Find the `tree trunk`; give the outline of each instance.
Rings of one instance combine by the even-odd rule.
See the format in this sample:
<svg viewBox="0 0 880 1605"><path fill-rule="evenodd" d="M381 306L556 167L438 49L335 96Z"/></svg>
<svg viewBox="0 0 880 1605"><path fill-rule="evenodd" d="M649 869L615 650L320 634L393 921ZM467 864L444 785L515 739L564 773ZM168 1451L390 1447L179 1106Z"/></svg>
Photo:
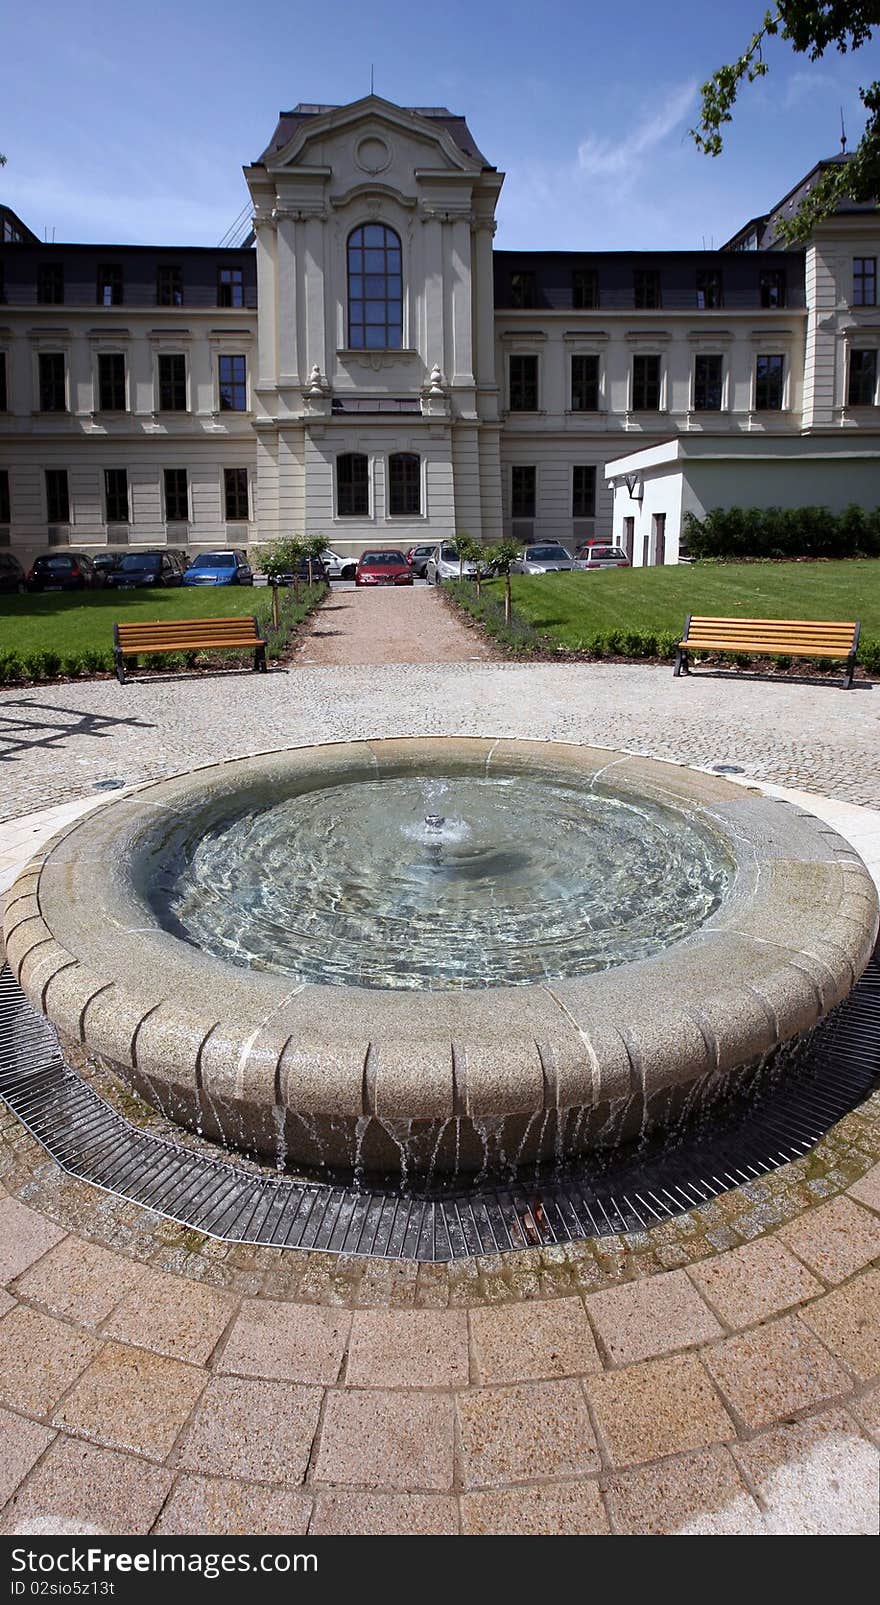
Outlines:
<svg viewBox="0 0 880 1605"><path fill-rule="evenodd" d="M505 576L505 624L509 625L511 616L511 585L509 571Z"/></svg>
<svg viewBox="0 0 880 1605"><path fill-rule="evenodd" d="M308 559L308 583L310 590L313 583L313 561L310 555Z"/></svg>
<svg viewBox="0 0 880 1605"><path fill-rule="evenodd" d="M272 581L272 624L274 629L280 629L280 615L279 606L278 585L277 581Z"/></svg>
<svg viewBox="0 0 880 1605"><path fill-rule="evenodd" d="M481 575L479 569L478 569L475 576L475 586L477 599L479 600L481 596Z"/></svg>

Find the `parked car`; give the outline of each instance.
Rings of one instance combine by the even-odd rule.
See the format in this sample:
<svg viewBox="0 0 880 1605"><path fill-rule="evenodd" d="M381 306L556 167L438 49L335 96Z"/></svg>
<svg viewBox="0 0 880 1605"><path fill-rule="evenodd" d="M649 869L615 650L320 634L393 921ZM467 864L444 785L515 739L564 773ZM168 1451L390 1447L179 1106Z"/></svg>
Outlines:
<svg viewBox="0 0 880 1605"><path fill-rule="evenodd" d="M357 560L350 557L344 557L330 549L325 549L320 556L326 571L327 580L353 580L356 574Z"/></svg>
<svg viewBox="0 0 880 1605"><path fill-rule="evenodd" d="M105 577L94 565L92 561L86 554L73 552L50 552L36 556L28 574L26 583L29 590L37 592L97 589L105 586Z"/></svg>
<svg viewBox="0 0 880 1605"><path fill-rule="evenodd" d="M25 574L19 561L12 553L0 552L0 593L9 594L24 592L26 588Z"/></svg>
<svg viewBox="0 0 880 1605"><path fill-rule="evenodd" d="M403 552L396 550L375 550L362 553L357 566L355 586L392 585L413 585L413 575Z"/></svg>
<svg viewBox="0 0 880 1605"><path fill-rule="evenodd" d="M429 584L438 584L461 577L466 578L475 578L476 568L472 561L467 560L461 561L457 547L452 542L433 546L426 566L425 576Z"/></svg>
<svg viewBox="0 0 880 1605"><path fill-rule="evenodd" d="M107 584L118 590L151 586L159 588L178 587L183 583L184 567L181 558L174 553L162 550L125 553L117 565L107 577Z"/></svg>
<svg viewBox="0 0 880 1605"><path fill-rule="evenodd" d="M95 569L104 574L106 579L116 569L123 554L118 553L100 553L95 555L92 559Z"/></svg>
<svg viewBox="0 0 880 1605"><path fill-rule="evenodd" d="M410 547L405 555L407 562L412 569L414 576L421 578L425 577L428 562L435 549L433 544L424 544Z"/></svg>
<svg viewBox="0 0 880 1605"><path fill-rule="evenodd" d="M244 550L222 550L199 554L192 562L183 575L184 586L253 585L254 580L253 571Z"/></svg>
<svg viewBox="0 0 880 1605"><path fill-rule="evenodd" d="M578 570L588 570L630 566L626 553L622 548L607 544L599 544L591 542L577 548L573 567Z"/></svg>
<svg viewBox="0 0 880 1605"><path fill-rule="evenodd" d="M572 557L568 550L559 544L534 544L525 547L521 557L511 565L511 573L536 574L551 572L570 571L573 565Z"/></svg>

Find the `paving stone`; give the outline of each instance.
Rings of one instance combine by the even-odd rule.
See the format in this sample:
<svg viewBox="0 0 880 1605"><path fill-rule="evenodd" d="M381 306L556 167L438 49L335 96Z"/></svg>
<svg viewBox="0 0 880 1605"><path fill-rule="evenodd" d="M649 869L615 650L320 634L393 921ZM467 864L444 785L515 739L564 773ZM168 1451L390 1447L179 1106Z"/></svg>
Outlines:
<svg viewBox="0 0 880 1605"><path fill-rule="evenodd" d="M596 1415L598 1427L613 1465L624 1466L728 1441L735 1436L735 1427L699 1359L691 1354L648 1361L617 1371L591 1377L584 1384Z"/></svg>
<svg viewBox="0 0 880 1605"><path fill-rule="evenodd" d="M4 1516L3 1531L12 1534L78 1533L89 1534L147 1534L162 1506L172 1482L172 1473L129 1455L124 1455L72 1438L58 1437L38 1468L11 1502Z"/></svg>
<svg viewBox="0 0 880 1605"><path fill-rule="evenodd" d="M786 1248L776 1236L762 1238L731 1251L705 1260L690 1268L688 1275L725 1322L735 1328L754 1324L821 1293L824 1288Z"/></svg>
<svg viewBox="0 0 880 1605"><path fill-rule="evenodd" d="M15 1286L19 1296L46 1306L55 1313L90 1328L98 1326L126 1294L141 1273L135 1263L94 1243L75 1236L68 1236L17 1279Z"/></svg>
<svg viewBox="0 0 880 1605"><path fill-rule="evenodd" d="M634 1281L606 1291L588 1295L585 1301L590 1317L612 1365L620 1365L681 1349L721 1336L724 1331L682 1269Z"/></svg>
<svg viewBox="0 0 880 1605"><path fill-rule="evenodd" d="M843 1411L827 1411L797 1425L783 1425L734 1448L734 1455L764 1508L766 1528L771 1534L848 1536L861 1534L876 1536L878 1528L880 1484L877 1449L856 1431Z"/></svg>
<svg viewBox="0 0 880 1605"><path fill-rule="evenodd" d="M4 1504L52 1441L55 1435L50 1429L0 1408L0 1507Z"/></svg>
<svg viewBox="0 0 880 1605"><path fill-rule="evenodd" d="M880 1254L880 1219L848 1197L840 1196L803 1214L780 1229L779 1235L807 1265L826 1281L832 1284L842 1282Z"/></svg>
<svg viewBox="0 0 880 1605"><path fill-rule="evenodd" d="M570 1379L511 1386L474 1388L457 1396L463 1484L467 1488L581 1475L598 1469L599 1458L589 1413L580 1384Z"/></svg>
<svg viewBox="0 0 880 1605"><path fill-rule="evenodd" d="M847 1401L847 1409L864 1431L880 1446L880 1387L875 1387Z"/></svg>
<svg viewBox="0 0 880 1605"><path fill-rule="evenodd" d="M766 1426L851 1391L853 1381L797 1316L786 1316L732 1338L703 1352L704 1362L733 1410L750 1430Z"/></svg>
<svg viewBox="0 0 880 1605"><path fill-rule="evenodd" d="M845 1363L861 1381L868 1382L880 1376L880 1272L872 1269L800 1311L801 1318L835 1355Z"/></svg>
<svg viewBox="0 0 880 1605"><path fill-rule="evenodd" d="M144 1349L108 1342L54 1414L56 1423L104 1445L131 1450L155 1459L164 1459L205 1386L206 1372Z"/></svg>
<svg viewBox="0 0 880 1605"><path fill-rule="evenodd" d="M328 1393L315 1471L316 1481L336 1487L361 1486L369 1489L447 1491L453 1483L453 1407L451 1394L345 1389Z"/></svg>
<svg viewBox="0 0 880 1605"><path fill-rule="evenodd" d="M346 1385L368 1387L450 1387L466 1385L468 1380L468 1339L466 1314L455 1311L413 1311L358 1310L354 1313L345 1376Z"/></svg>
<svg viewBox="0 0 880 1605"><path fill-rule="evenodd" d="M101 1346L94 1338L46 1315L20 1305L0 1321L0 1399L18 1409L37 1416L48 1416L59 1399L98 1354Z"/></svg>
<svg viewBox="0 0 880 1605"><path fill-rule="evenodd" d="M7 1293L4 1289L0 1289L0 1318L10 1310L15 1307L16 1300L11 1294Z"/></svg>
<svg viewBox="0 0 880 1605"><path fill-rule="evenodd" d="M8 1283L12 1281L66 1235L65 1231L39 1213L5 1194L0 1200L0 1283Z"/></svg>
<svg viewBox="0 0 880 1605"><path fill-rule="evenodd" d="M469 1317L476 1369L475 1380L484 1383L524 1381L573 1376L600 1369L601 1365L590 1325L579 1297L569 1297L552 1300L531 1300L521 1303L472 1309Z"/></svg>
<svg viewBox="0 0 880 1605"><path fill-rule="evenodd" d="M876 1164L848 1189L848 1195L880 1214L880 1164Z"/></svg>
<svg viewBox="0 0 880 1605"><path fill-rule="evenodd" d="M737 1535L760 1534L764 1529L761 1512L726 1448L689 1454L623 1472L605 1482L605 1491L615 1532L628 1535L722 1534Z"/></svg>
<svg viewBox="0 0 880 1605"><path fill-rule="evenodd" d="M158 1535L222 1536L227 1535L303 1535L308 1529L313 1502L308 1496L287 1489L260 1487L228 1478L180 1475L153 1531Z"/></svg>
<svg viewBox="0 0 880 1605"><path fill-rule="evenodd" d="M138 1266L136 1282L132 1290L110 1317L104 1328L105 1335L195 1364L205 1364L236 1310L234 1301L221 1293L193 1282Z"/></svg>
<svg viewBox="0 0 880 1605"><path fill-rule="evenodd" d="M338 1377L351 1323L351 1314L341 1309L264 1300L245 1300L217 1364L220 1372L309 1383L333 1384Z"/></svg>
<svg viewBox="0 0 880 1605"><path fill-rule="evenodd" d="M464 1494L461 1499L462 1531L469 1535L606 1535L610 1530L597 1480L582 1480L555 1484L549 1483L520 1486L514 1489L494 1489Z"/></svg>
<svg viewBox="0 0 880 1605"><path fill-rule="evenodd" d="M456 1498L448 1495L375 1493L346 1490L320 1492L317 1497L314 1515L309 1528L310 1535L374 1535L415 1536L432 1535L449 1536L458 1534L459 1528Z"/></svg>
<svg viewBox="0 0 880 1605"><path fill-rule="evenodd" d="M212 1379L182 1439L178 1457L180 1466L186 1470L296 1488L302 1485L318 1422L321 1399L321 1389L278 1382L219 1377Z"/></svg>

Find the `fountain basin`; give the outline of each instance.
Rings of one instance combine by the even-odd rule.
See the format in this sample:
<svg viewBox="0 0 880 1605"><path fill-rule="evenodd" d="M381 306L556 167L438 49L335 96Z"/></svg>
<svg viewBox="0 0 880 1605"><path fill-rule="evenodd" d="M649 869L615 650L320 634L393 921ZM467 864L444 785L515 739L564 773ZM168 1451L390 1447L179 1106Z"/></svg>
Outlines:
<svg viewBox="0 0 880 1605"><path fill-rule="evenodd" d="M217 1139L303 1165L359 1166L374 1171L462 1172L573 1155L675 1120L698 1100L712 1098L782 1045L807 1030L847 994L867 963L877 935L877 897L869 874L846 842L814 818L711 775L613 752L567 744L459 739L388 740L304 748L218 765L143 787L93 813L57 837L11 889L4 926L7 956L21 987L63 1034L78 1041L170 1116ZM499 984L391 989L253 969L203 949L165 924L151 884L164 847L201 815L211 823L251 795L297 796L384 779L432 776L476 781L488 775L518 784L539 780L601 796L609 786L618 800L670 810L718 848L725 885L705 918L671 945L613 968Z"/></svg>

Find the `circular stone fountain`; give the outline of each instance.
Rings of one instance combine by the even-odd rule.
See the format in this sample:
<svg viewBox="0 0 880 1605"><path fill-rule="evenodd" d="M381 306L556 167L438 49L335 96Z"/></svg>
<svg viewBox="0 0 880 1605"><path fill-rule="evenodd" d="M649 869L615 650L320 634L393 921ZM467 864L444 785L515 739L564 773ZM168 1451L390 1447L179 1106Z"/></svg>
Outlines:
<svg viewBox="0 0 880 1605"><path fill-rule="evenodd" d="M65 1036L78 1040L175 1121L279 1161L431 1175L570 1158L591 1147L629 1140L714 1097L818 1020L846 995L868 962L878 931L874 884L848 843L812 817L706 773L572 744L432 738L329 745L227 763L140 788L67 829L12 888L5 919L6 956L23 989Z"/></svg>

